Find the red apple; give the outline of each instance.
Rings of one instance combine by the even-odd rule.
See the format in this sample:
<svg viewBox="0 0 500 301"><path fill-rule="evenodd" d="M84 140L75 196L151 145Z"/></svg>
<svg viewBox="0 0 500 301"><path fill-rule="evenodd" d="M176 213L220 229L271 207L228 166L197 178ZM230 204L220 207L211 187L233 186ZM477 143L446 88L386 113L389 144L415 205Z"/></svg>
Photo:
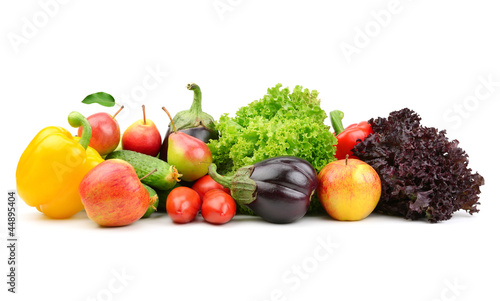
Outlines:
<svg viewBox="0 0 500 301"><path fill-rule="evenodd" d="M121 226L128 225L140 219L146 212L150 204L150 198L149 193L146 188L142 185L132 165L125 161L117 159L110 159L99 164L84 176L79 186L79 193L88 217L96 223L102 226Z"/></svg>
<svg viewBox="0 0 500 301"><path fill-rule="evenodd" d="M130 125L125 131L122 138L122 146L124 150L129 150L134 151L148 155L156 157L159 152L161 145L161 135L158 130L155 124L150 120L145 118L145 107L143 104L143 119L137 121Z"/></svg>
<svg viewBox="0 0 500 301"><path fill-rule="evenodd" d="M341 220L357 221L365 218L374 210L377 205L381 195L381 181L376 171L369 164L357 159L346 159L340 160L329 163L322 169L318 175L319 184L317 192L321 203L329 215L334 219Z"/></svg>
<svg viewBox="0 0 500 301"><path fill-rule="evenodd" d="M101 156L107 155L116 149L120 141L120 128L117 121L116 122L115 116L123 109L123 105L115 115L111 116L110 114L101 112L91 115L87 118L91 126L92 130L92 134L89 145L93 148L98 151ZM78 136L82 136L82 126L78 130Z"/></svg>

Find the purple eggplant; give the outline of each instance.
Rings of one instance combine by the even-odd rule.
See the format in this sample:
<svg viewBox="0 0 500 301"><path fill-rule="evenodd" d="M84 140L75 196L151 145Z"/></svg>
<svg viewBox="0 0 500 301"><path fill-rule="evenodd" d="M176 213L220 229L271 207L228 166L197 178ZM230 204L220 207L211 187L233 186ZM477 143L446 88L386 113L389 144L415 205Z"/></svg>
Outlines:
<svg viewBox="0 0 500 301"><path fill-rule="evenodd" d="M261 217L268 222L281 224L293 222L301 218L306 214L312 197L318 185L318 181L316 171L309 162L300 158L291 156L282 156L264 160L255 164L238 169L233 177L225 177L217 174L215 164L209 165L209 174L215 181L231 190L231 194L235 201L241 206L245 206L252 210L255 214Z"/></svg>

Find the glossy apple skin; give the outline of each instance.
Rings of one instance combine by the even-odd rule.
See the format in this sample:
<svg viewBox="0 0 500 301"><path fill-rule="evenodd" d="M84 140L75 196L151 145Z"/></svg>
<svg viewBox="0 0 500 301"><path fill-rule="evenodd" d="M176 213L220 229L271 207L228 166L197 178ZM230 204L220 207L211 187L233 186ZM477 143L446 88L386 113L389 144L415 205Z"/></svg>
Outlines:
<svg viewBox="0 0 500 301"><path fill-rule="evenodd" d="M158 130L155 124L150 120L146 118L146 125L142 119L135 122L128 127L123 134L122 141L122 146L124 150L129 150L134 151L148 155L156 157L159 152L161 145L161 135Z"/></svg>
<svg viewBox="0 0 500 301"><path fill-rule="evenodd" d="M182 174L182 180L190 182L200 178L208 173L208 167L212 162L212 155L207 145L201 140L186 134L178 131L179 132L170 134L168 140L168 163L176 167L179 173Z"/></svg>
<svg viewBox="0 0 500 301"><path fill-rule="evenodd" d="M107 155L116 149L120 141L120 128L117 121L110 114L101 112L91 115L87 119L91 126L92 130L92 134L89 145L93 148L98 151L101 156ZM78 130L78 136L82 136L82 126Z"/></svg>
<svg viewBox="0 0 500 301"><path fill-rule="evenodd" d="M380 198L381 192L381 182L379 177L375 170L369 165L362 161L357 159L347 159L347 165L345 160L340 160L329 163L321 170L318 176L319 183L317 192L321 203L329 215L336 220L349 221L354 221L361 220L368 216L376 207Z"/></svg>
<svg viewBox="0 0 500 301"><path fill-rule="evenodd" d="M125 161L117 159L110 159L101 163L84 176L79 186L79 193L86 212L89 218L99 225L109 227L128 225L138 220L145 214L149 207L150 200L148 191L144 187L137 176L133 167Z"/></svg>

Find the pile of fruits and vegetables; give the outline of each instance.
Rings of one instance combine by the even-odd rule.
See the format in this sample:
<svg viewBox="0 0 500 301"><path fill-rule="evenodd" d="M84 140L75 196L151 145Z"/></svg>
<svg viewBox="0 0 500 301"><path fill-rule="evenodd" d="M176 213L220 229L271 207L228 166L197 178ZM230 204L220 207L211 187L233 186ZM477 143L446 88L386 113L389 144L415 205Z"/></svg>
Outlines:
<svg viewBox="0 0 500 301"><path fill-rule="evenodd" d="M484 184L483 177L468 167L468 156L458 145L458 140L448 140L444 131L421 125L419 114L407 108L392 112L388 117L378 117L343 128L344 113L337 110L329 113L333 131L325 123L328 114L321 108L317 91L297 86L292 90L278 85L268 89L264 97L239 109L233 117L223 114L218 121L202 110L200 86L192 83L186 86L194 95L190 109L178 112L172 117L166 107L162 108L170 120L164 139L155 124L146 117L146 109L142 106L143 118L130 125L122 134L115 118L124 107L115 114L97 113L86 118L78 112L71 112L67 118L71 127L78 128L76 136L62 127L52 126L41 130L33 139L20 157L16 173L17 189L20 196L26 203L53 219L68 219L83 209L91 220L101 226L124 226L155 214L167 214L173 222L181 224L201 219L213 224L226 224L237 214L257 215L267 222L282 224L294 222L307 215L329 214L335 220L362 220L373 212L403 217L410 220L425 219L432 223L450 219L455 211L462 209L472 214L478 212L480 186ZM103 91L86 96L83 103L96 103L111 107L116 105L113 97Z"/></svg>

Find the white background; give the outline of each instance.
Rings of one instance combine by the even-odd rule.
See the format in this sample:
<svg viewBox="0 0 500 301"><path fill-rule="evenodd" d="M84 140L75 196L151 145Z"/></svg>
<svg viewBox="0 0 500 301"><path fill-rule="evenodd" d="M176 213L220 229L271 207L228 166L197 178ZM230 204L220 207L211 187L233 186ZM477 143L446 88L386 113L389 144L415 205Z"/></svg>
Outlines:
<svg viewBox="0 0 500 301"><path fill-rule="evenodd" d="M24 300L366 300L493 300L499 298L498 189L497 135L500 87L484 87L484 80L500 81L499 5L494 1L392 1L235 1L68 1L50 6L48 15L38 1L3 1L0 5L0 78L2 106L1 192L6 203L8 189L15 189L15 169L21 153L39 130L52 124L69 128L65 117L75 109L87 116L100 111L114 113L117 109L79 103L87 94L105 90L127 106L118 119L123 130L141 116L140 105L146 104L147 113L164 135L168 122L162 106L174 113L189 107L193 96L184 86L193 81L203 89L203 108L217 119L224 111L233 115L238 108L262 97L276 82L291 87L298 84L319 91L324 111L339 109L345 112L345 126L409 106L420 114L424 125L447 129L449 138L457 139L470 156L470 167L484 176L487 184L482 187L480 213L473 216L458 211L451 220L438 224L372 215L360 222L340 222L324 218L305 218L291 225L272 225L257 219L243 217L219 227L204 223L201 218L189 225L174 225L166 215L158 215L123 228L99 228L82 213L69 220L51 221L18 200L18 295L6 293L7 248L0 248L1 300ZM6 205L2 205L0 225L3 242L6 234ZM355 46L358 52L346 57L341 47ZM157 81L151 80L149 70L161 71ZM334 244L329 254L321 242ZM121 282L116 274L125 273L127 278ZM109 283L118 288L111 293ZM147 90L142 83L149 78ZM465 108L462 116L456 111Z"/></svg>

